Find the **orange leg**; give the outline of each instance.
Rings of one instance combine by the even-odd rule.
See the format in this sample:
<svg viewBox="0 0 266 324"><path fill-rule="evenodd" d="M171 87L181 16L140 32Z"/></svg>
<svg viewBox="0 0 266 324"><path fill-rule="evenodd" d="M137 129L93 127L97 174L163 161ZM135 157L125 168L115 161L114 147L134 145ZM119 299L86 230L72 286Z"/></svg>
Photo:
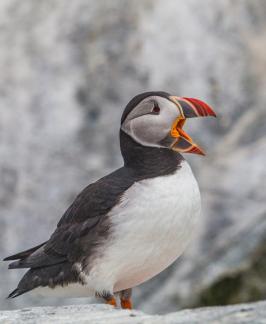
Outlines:
<svg viewBox="0 0 266 324"><path fill-rule="evenodd" d="M126 309L132 309L131 294L132 296L132 289L128 289L124 290L120 292L120 296L121 308Z"/></svg>
<svg viewBox="0 0 266 324"><path fill-rule="evenodd" d="M106 303L115 307L117 306L116 300L113 296L109 299L106 299Z"/></svg>

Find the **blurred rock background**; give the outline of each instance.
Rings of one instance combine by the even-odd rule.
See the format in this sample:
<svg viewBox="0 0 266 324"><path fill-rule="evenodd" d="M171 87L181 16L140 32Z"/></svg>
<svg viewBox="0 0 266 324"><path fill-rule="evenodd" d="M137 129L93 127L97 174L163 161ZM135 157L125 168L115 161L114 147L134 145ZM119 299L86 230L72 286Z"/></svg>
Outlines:
<svg viewBox="0 0 266 324"><path fill-rule="evenodd" d="M164 90L174 94L201 98L214 107L219 116L218 120L190 121L190 132L208 152L208 157L188 156L201 187L203 204L202 226L186 254L170 268L135 291L136 307L144 311L163 313L185 307L226 304L266 299L266 53L266 2L262 0L174 0L119 0L107 1L77 0L73 1L59 0L1 0L0 5L0 203L0 258L46 240L66 208L83 187L121 165L118 138L119 121L122 110L131 97L140 92L151 90ZM0 308L5 310L24 306L74 303L82 300L52 300L32 299L26 295L14 300L6 300L5 296L14 288L23 271L7 271L7 264L0 263Z"/></svg>

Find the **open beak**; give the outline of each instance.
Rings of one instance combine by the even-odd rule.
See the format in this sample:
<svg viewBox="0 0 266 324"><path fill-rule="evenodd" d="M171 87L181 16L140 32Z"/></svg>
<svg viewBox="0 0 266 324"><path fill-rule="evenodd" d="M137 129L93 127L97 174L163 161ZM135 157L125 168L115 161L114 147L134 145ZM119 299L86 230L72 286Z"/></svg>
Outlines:
<svg viewBox="0 0 266 324"><path fill-rule="evenodd" d="M171 135L174 141L171 147L174 150L183 153L192 153L201 155L205 155L204 151L195 143L192 139L183 129L185 123L187 118L200 117L204 117L211 116L216 117L215 113L209 105L200 100L193 98L170 96L169 99L176 104L179 110L180 115L175 121L172 126L171 131Z"/></svg>

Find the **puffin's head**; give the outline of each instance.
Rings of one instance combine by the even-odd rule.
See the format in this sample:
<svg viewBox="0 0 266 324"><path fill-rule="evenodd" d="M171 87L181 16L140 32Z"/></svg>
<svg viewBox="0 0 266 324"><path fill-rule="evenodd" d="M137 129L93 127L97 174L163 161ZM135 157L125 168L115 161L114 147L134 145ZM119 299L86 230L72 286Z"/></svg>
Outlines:
<svg viewBox="0 0 266 324"><path fill-rule="evenodd" d="M191 98L172 96L165 92L147 92L135 96L127 105L123 113L121 120L121 130L138 143L147 147L152 147L167 148L182 153L192 153L204 155L203 151L183 129L185 123L187 118L212 116L216 117L215 112L207 104L200 100Z"/></svg>

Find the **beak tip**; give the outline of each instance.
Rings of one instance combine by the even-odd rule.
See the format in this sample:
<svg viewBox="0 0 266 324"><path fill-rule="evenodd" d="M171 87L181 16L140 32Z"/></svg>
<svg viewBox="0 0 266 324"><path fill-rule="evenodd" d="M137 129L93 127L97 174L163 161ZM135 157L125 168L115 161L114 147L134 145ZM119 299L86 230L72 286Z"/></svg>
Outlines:
<svg viewBox="0 0 266 324"><path fill-rule="evenodd" d="M202 151L198 153L200 155L205 157L207 155Z"/></svg>
<svg viewBox="0 0 266 324"><path fill-rule="evenodd" d="M217 118L217 114L215 112L209 105L205 104L205 110L207 114L207 115L204 116L208 116L212 117Z"/></svg>
<svg viewBox="0 0 266 324"><path fill-rule="evenodd" d="M203 156L205 156L206 155L204 151L199 146L195 145L188 151L186 152L188 153L192 153L197 154Z"/></svg>

